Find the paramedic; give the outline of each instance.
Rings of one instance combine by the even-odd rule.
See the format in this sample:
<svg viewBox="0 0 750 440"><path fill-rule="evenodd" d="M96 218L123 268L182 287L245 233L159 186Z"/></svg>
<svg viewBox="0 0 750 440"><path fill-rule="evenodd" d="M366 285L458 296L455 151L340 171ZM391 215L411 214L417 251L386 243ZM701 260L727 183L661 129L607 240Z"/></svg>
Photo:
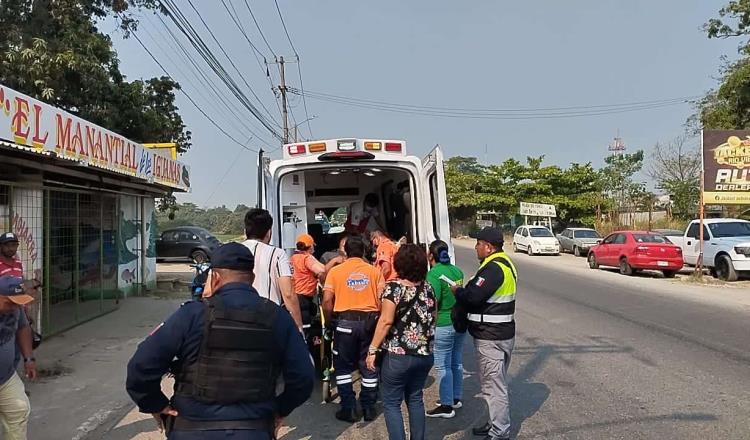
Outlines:
<svg viewBox="0 0 750 440"><path fill-rule="evenodd" d="M371 235L371 239L373 246L376 250L375 264L381 271L386 282L394 280L398 278L398 275L393 267L394 256L398 250L398 246L391 240L380 230L374 230Z"/></svg>
<svg viewBox="0 0 750 440"><path fill-rule="evenodd" d="M361 237L355 236L347 239L345 246L346 261L332 269L327 276L324 288L323 310L326 322L332 324L335 329L333 347L335 376L337 388L341 399L341 408L336 414L336 418L345 422L354 423L360 418L356 408L356 399L352 385L352 371L359 370L361 377L360 403L365 420L372 421L377 416L375 406L378 390L378 372L369 370L366 365L366 357L378 318L381 304L380 297L385 285L384 280L379 270L364 260L366 244ZM335 325L331 318L336 319Z"/></svg>

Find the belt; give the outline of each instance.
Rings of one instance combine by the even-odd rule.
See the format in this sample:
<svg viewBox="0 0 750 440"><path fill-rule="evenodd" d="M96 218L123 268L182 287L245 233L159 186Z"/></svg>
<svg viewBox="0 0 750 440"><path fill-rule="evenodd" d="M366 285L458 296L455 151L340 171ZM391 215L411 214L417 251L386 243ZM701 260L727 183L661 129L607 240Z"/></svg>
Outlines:
<svg viewBox="0 0 750 440"><path fill-rule="evenodd" d="M475 314L469 313L467 317L469 321L480 323L508 323L513 322L514 318L514 314L505 315L501 315Z"/></svg>
<svg viewBox="0 0 750 440"><path fill-rule="evenodd" d="M238 420L216 421L195 421L186 419L182 417L175 417L172 430L177 431L201 431L224 430L254 430L268 432L273 432L273 422L270 420L257 419L251 420Z"/></svg>
<svg viewBox="0 0 750 440"><path fill-rule="evenodd" d="M352 321L365 321L373 315L377 315L377 312L353 311L346 311L342 312L338 312L336 317L341 320Z"/></svg>

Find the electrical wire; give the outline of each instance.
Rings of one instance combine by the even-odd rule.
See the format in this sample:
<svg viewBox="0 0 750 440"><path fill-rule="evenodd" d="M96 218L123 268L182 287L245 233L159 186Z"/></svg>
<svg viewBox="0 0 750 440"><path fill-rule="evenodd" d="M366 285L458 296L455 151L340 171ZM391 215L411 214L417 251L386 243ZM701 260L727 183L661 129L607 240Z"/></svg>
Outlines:
<svg viewBox="0 0 750 440"><path fill-rule="evenodd" d="M203 115L210 122L221 132L228 138L245 149L257 153L259 151L248 147L236 139L210 117L194 100L190 95L181 88L179 90L186 96L186 97ZM136 32L132 32L132 35L141 46L166 75L172 78L172 76L147 47L138 36Z"/></svg>
<svg viewBox="0 0 750 440"><path fill-rule="evenodd" d="M249 100L226 70L219 62L183 13L179 9L176 5L173 0L160 0L160 4L165 13L167 14L178 29L187 39L208 66L217 76L237 99L267 131L271 133L275 139L281 140L282 136ZM250 133L270 145L270 143L251 130Z"/></svg>
<svg viewBox="0 0 750 440"><path fill-rule="evenodd" d="M548 108L544 109L476 109L418 106L360 99L313 92L304 92L290 87L290 93L301 95L303 93L310 98L330 102L347 106L405 114L449 118L514 120L537 119L550 119L593 116L654 109L689 103L695 97L684 97L653 101L619 104Z"/></svg>
<svg viewBox="0 0 750 440"><path fill-rule="evenodd" d="M260 27L258 22L247 0L244 0L244 3L254 22L261 36L272 55L276 58L276 54L269 43ZM277 7L278 9L278 4Z"/></svg>

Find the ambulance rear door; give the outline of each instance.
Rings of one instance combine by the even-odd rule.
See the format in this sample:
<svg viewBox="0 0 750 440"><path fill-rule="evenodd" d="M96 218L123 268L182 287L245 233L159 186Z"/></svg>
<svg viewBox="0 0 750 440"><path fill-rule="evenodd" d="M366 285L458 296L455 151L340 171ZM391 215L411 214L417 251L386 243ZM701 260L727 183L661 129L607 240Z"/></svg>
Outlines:
<svg viewBox="0 0 750 440"><path fill-rule="evenodd" d="M437 239L442 240L449 244L452 254L453 250L451 240L444 167L444 157L438 145L422 160L421 180L422 184L422 199L419 204L424 234L418 234L427 239L427 244Z"/></svg>
<svg viewBox="0 0 750 440"><path fill-rule="evenodd" d="M258 208L265 209L269 212L273 219L275 228L279 225L277 192L276 183L270 169L270 158L264 155L263 149L258 153L258 165L257 200L256 205ZM278 238L279 234L274 230L271 241L271 245L278 245Z"/></svg>

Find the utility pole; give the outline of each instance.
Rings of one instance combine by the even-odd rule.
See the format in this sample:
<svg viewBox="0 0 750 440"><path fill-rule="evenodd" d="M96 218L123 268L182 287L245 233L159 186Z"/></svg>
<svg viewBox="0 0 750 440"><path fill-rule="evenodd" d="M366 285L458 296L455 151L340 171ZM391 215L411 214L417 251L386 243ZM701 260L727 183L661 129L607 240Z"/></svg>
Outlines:
<svg viewBox="0 0 750 440"><path fill-rule="evenodd" d="M283 130L283 140L284 144L289 143L288 113L287 100L287 90L285 82L285 69L284 64L285 64L283 56L280 56L278 62L280 66L280 91L282 96Z"/></svg>

